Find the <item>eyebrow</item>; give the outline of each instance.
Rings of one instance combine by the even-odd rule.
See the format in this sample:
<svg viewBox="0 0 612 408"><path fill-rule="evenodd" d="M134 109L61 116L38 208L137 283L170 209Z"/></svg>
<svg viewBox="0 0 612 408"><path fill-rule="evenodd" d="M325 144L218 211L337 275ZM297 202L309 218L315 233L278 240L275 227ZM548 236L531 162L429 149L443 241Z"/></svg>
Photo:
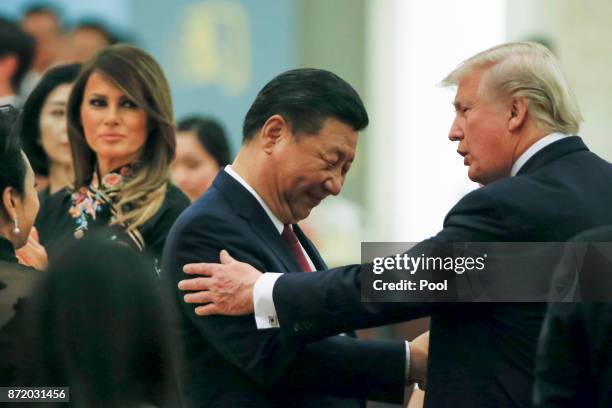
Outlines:
<svg viewBox="0 0 612 408"><path fill-rule="evenodd" d="M87 96L94 97L107 98L107 95L105 95L97 93L92 93Z"/></svg>
<svg viewBox="0 0 612 408"><path fill-rule="evenodd" d="M460 110L463 105L464 107L464 104L460 101L456 101L458 100L452 102L453 107L454 105L455 110Z"/></svg>

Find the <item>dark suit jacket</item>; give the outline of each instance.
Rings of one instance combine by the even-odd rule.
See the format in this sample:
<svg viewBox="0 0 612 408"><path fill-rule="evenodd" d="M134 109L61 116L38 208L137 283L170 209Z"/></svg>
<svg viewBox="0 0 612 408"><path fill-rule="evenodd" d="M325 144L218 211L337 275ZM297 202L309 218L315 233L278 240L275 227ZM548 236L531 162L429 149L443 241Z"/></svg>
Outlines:
<svg viewBox="0 0 612 408"><path fill-rule="evenodd" d="M182 265L192 262L218 262L219 251L226 248L234 258L250 263L261 270L284 272L299 270L299 266L270 219L256 199L237 181L222 170L215 180L211 189L180 216L169 235L163 259L162 273L168 281L181 316L181 335L184 340L188 359L186 393L193 406L212 407L359 407L362 399L368 398L402 402L405 371L405 347L403 342L373 341L358 340L347 336L335 336L305 346L283 341L278 330L257 330L253 315L238 317L213 316L199 318L194 312L194 306L184 303L182 293L176 289L178 281L187 277L182 271ZM317 268L325 268L325 264L312 244L305 237L298 227L294 226L296 234Z"/></svg>
<svg viewBox="0 0 612 408"><path fill-rule="evenodd" d="M612 303L586 303L551 303L548 308L539 344L536 363L536 376L534 396L534 407L568 407L583 406L604 408L612 406ZM592 242L612 242L612 225L581 234L574 240ZM612 270L608 259L604 270L598 271L600 275L594 283L610 288L609 282L612 278ZM595 252L586 252L583 266L588 269L591 265L597 267L603 264L597 260L593 265L588 258L592 256L600 256ZM590 271L583 269L582 272L592 275Z"/></svg>
<svg viewBox="0 0 612 408"><path fill-rule="evenodd" d="M359 264L321 272L317 279L289 273L277 280L273 295L281 329L285 336L308 341L338 331L384 324L431 315L431 333L426 405L434 407L494 407L527 406L531 405L536 347L546 304L475 304L407 302L401 303L362 303L360 298L361 282ZM469 193L454 206L445 218L443 230L426 242L460 242L481 241L502 242L565 241L581 231L612 222L612 166L588 150L579 137L570 137L552 143L534 155L520 170L517 176L498 181Z"/></svg>

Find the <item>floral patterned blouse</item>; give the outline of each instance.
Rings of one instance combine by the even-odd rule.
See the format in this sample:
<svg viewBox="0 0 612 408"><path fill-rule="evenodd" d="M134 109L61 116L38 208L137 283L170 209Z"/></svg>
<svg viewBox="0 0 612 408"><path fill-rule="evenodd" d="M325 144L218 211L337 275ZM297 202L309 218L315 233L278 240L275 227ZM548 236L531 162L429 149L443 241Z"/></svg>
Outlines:
<svg viewBox="0 0 612 408"><path fill-rule="evenodd" d="M111 240L121 242L134 247L148 255L154 263L155 267L161 262L161 257L167 234L177 217L190 203L187 197L173 184L169 184L162 207L150 220L136 230L129 230L127 225L113 224L117 211L115 207L117 194L133 174L132 166L125 166L109 173L100 179L95 173L90 186L83 186L76 190L64 189L52 195L46 200L39 213L36 221L41 243L47 250L50 262L57 257L67 240L80 239L94 231L98 235L102 235Z"/></svg>

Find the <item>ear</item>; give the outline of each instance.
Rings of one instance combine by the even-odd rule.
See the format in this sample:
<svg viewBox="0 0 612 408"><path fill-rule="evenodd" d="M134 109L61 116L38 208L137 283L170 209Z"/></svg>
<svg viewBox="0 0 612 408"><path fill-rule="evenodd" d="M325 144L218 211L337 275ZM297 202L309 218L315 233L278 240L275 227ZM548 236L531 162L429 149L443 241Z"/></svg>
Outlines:
<svg viewBox="0 0 612 408"><path fill-rule="evenodd" d="M17 214L15 195L15 191L14 188L9 186L5 188L2 192L2 203L6 213L11 220L14 219Z"/></svg>
<svg viewBox="0 0 612 408"><path fill-rule="evenodd" d="M275 114L266 120L260 132L260 136L262 140L262 146L264 151L268 154L270 154L275 146L285 137L287 137L287 133L290 129L289 124L281 115Z"/></svg>
<svg viewBox="0 0 612 408"><path fill-rule="evenodd" d="M508 123L508 130L512 132L518 130L524 125L527 118L527 112L528 104L524 97L512 97L510 103L510 117Z"/></svg>

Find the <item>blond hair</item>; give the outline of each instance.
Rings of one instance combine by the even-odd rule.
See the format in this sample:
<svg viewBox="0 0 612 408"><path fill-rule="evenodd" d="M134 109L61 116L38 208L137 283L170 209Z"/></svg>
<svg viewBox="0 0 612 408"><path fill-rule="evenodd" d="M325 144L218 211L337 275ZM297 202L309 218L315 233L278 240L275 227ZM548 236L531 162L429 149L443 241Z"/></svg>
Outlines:
<svg viewBox="0 0 612 408"><path fill-rule="evenodd" d="M442 80L442 86L456 86L467 75L475 70L486 69L480 81L479 92L486 92L488 96L495 100L510 97L524 97L528 104L528 113L538 127L550 132L558 132L577 135L582 118L577 101L561 71L558 61L548 49L540 44L529 42L514 42L500 45L481 52L464 61Z"/></svg>
<svg viewBox="0 0 612 408"><path fill-rule="evenodd" d="M76 80L68 104L68 131L74 163L76 188L91 184L96 162L95 152L89 147L84 136L80 115L80 109L86 84L93 71L98 72L111 81L139 106L144 110L147 116L147 139L139 157L134 176L118 191L115 206L117 213L112 223L125 226L128 232L135 230L153 217L162 206L170 177L169 169L175 153L175 136L172 104L169 85L159 64L148 54L137 48L122 44L118 44L104 49L97 54L85 65Z"/></svg>

